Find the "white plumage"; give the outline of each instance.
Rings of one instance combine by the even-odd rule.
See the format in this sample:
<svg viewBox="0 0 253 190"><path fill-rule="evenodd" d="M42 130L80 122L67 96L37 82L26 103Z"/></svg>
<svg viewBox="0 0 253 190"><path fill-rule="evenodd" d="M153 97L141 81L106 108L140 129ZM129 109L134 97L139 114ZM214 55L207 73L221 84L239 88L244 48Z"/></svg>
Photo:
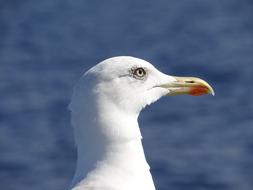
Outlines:
<svg viewBox="0 0 253 190"><path fill-rule="evenodd" d="M74 129L74 133L77 146L78 156L76 171L70 189L75 190L153 190L155 189L148 165L146 161L141 141L142 137L140 131L137 119L140 112L145 106L150 104L165 95L172 93L177 94L182 93L182 88L188 92L190 88L178 86L183 83L178 78L163 74L149 63L141 59L124 56L107 59L92 68L83 75L75 87L70 105L71 115L71 122Z"/></svg>

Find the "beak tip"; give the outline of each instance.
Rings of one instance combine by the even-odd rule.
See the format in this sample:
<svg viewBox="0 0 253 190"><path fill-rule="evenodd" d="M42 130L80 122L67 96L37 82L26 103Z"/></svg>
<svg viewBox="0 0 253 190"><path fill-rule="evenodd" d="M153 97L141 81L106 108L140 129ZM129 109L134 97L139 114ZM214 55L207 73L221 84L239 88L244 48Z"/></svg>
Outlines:
<svg viewBox="0 0 253 190"><path fill-rule="evenodd" d="M208 85L209 87L209 93L213 96L215 96L215 93L212 87Z"/></svg>

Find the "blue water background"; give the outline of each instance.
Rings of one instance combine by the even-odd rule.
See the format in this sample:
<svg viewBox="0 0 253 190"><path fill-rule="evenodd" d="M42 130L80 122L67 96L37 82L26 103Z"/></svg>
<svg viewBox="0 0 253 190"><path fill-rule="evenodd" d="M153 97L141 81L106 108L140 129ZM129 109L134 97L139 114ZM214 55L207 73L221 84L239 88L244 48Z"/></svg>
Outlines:
<svg viewBox="0 0 253 190"><path fill-rule="evenodd" d="M101 1L97 0L46 0L40 1L0 0L0 173L0 190L67 190L75 168L76 152L67 106L69 102L73 86L84 71L104 59L115 55L130 55L142 58L151 62L159 69L168 74L177 75L198 76L210 82L216 91L216 97L207 96L199 97L181 96L164 98L143 111L139 119L143 136L143 142L147 159L150 165L157 190L253 190L253 20L253 0L169 0L165 1L135 0L122 1L118 0Z"/></svg>

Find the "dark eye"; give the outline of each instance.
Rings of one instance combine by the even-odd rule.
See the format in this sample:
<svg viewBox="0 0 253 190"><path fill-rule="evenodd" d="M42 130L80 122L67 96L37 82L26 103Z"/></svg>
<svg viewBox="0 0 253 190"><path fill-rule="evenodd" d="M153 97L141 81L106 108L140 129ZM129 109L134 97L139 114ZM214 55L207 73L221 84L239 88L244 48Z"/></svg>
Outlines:
<svg viewBox="0 0 253 190"><path fill-rule="evenodd" d="M145 77L146 73L145 69L143 68L137 68L133 70L133 76L138 79L143 79Z"/></svg>

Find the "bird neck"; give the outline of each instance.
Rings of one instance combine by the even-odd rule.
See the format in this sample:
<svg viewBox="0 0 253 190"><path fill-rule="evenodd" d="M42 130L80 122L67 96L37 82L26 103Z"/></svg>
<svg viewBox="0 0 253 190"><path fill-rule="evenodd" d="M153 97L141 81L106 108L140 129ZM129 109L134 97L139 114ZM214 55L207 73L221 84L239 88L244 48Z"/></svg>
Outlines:
<svg viewBox="0 0 253 190"><path fill-rule="evenodd" d="M88 181L97 180L101 177L111 179L119 178L119 176L114 176L118 171L121 175L119 181L130 176L142 176L149 175L149 167L146 161L141 140L142 138L137 119L139 114L127 114L122 112L115 105L103 105L99 107L96 104L91 106L97 108L94 110L90 110L88 105L83 109L81 114L79 108L78 111L72 110L72 125L74 126L75 138L77 145L78 153L78 157L76 173L72 185L82 182L82 184ZM107 170L116 171L108 174Z"/></svg>

